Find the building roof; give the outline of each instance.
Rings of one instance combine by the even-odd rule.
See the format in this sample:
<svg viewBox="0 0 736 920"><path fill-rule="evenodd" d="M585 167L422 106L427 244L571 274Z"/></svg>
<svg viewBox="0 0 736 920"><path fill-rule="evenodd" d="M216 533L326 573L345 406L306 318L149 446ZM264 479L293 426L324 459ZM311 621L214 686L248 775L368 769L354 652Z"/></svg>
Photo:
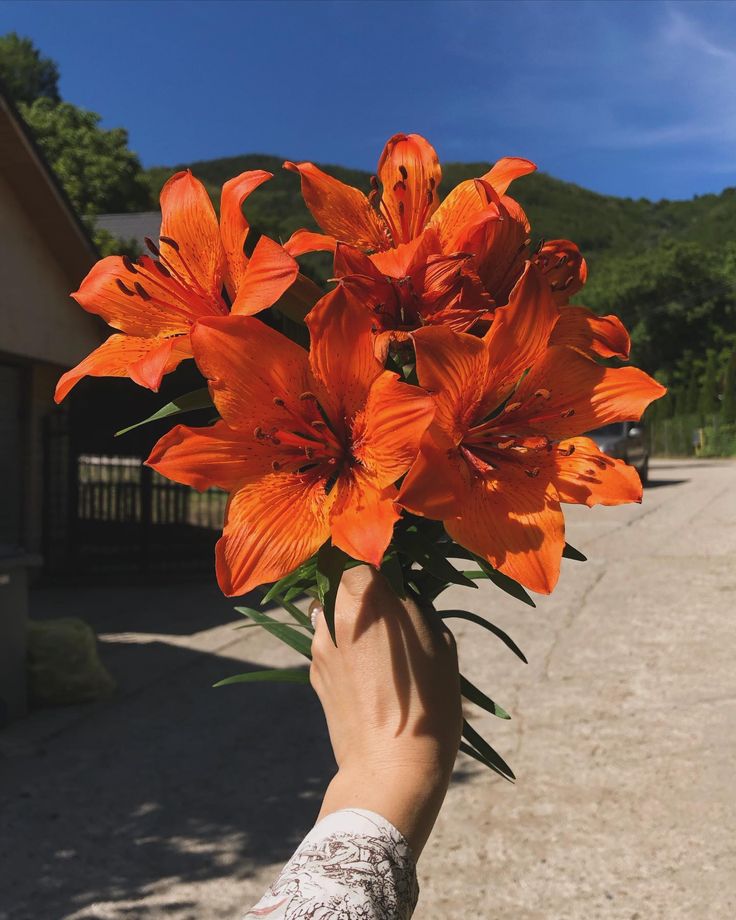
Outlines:
<svg viewBox="0 0 736 920"><path fill-rule="evenodd" d="M76 286L99 257L87 230L82 223L53 172L48 165L15 107L3 94L0 86L0 172L14 191L19 202L43 237L49 249L68 273L72 287Z"/></svg>
<svg viewBox="0 0 736 920"><path fill-rule="evenodd" d="M160 231L161 219L160 210L142 212L98 215L95 219L97 228L104 230L118 238L127 241L133 239L137 242L142 253L146 250L144 238L148 237L153 240L158 241Z"/></svg>

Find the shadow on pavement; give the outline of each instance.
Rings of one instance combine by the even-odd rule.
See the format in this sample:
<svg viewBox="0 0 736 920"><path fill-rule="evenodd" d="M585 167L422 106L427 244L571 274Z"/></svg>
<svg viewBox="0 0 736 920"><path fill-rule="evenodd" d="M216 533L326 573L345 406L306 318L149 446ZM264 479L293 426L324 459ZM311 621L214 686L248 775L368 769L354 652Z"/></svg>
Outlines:
<svg viewBox="0 0 736 920"><path fill-rule="evenodd" d="M691 481L688 479L651 479L650 477L644 485L645 489L679 485Z"/></svg>
<svg viewBox="0 0 736 920"><path fill-rule="evenodd" d="M60 920L86 910L84 917L97 917L97 902L121 902L114 916L130 912L140 920L170 912L180 917L197 917L202 904L185 905L189 891L174 904L147 906L149 897L176 884L214 880L233 885L227 896L237 897L238 884L263 866L285 862L316 818L323 792L335 768L322 710L312 689L301 685L259 684L212 688L216 680L262 666L230 655L227 647L211 652L172 643L175 637L196 647L196 633L239 620L232 608L250 599L225 599L211 581L184 585L60 587L36 588L31 593L32 617L79 616L91 624L97 635L116 634L115 641L100 641L100 656L118 683L118 692L108 700L84 706L38 711L8 734L0 733L0 920ZM469 781L477 772L475 762L461 756L453 782ZM234 916L249 907L237 904ZM171 643L157 638L168 633Z"/></svg>
<svg viewBox="0 0 736 920"><path fill-rule="evenodd" d="M177 671L169 660L165 671L172 677L122 698L79 708L79 720L37 748L0 759L0 864L2 868L0 915L12 920L58 920L96 902L136 899L167 880L243 879L260 865L285 861L315 819L322 793L335 768L322 712L310 687L272 684L210 689L215 680L256 666L243 661L152 643L129 647L137 668L160 669L162 654L179 656ZM134 916L146 917L144 905Z"/></svg>
<svg viewBox="0 0 736 920"><path fill-rule="evenodd" d="M96 903L121 902L114 916L159 917L162 911L182 917L197 917L202 905L181 903L150 906L147 898L180 882L222 881L224 898L239 899L239 883L260 867L285 862L314 821L325 788L335 769L321 707L309 686L269 684L211 688L218 679L263 666L221 654L212 654L157 641L100 642L101 657L120 684L117 694L109 700L70 709L40 710L19 726L22 737L35 737L28 729L43 723L45 741L0 748L0 919L5 920L60 920L85 910L84 917L98 917ZM190 585L152 596L146 611L148 590L125 592L102 609L96 605L116 592L75 591L76 613L87 617L98 631L122 632L146 622L153 631L173 631L172 601L179 597L183 606L199 607L209 591L192 597ZM474 763L462 757L454 782L468 781L476 771ZM202 614L199 628L223 619L222 606ZM53 598L50 590L44 598L34 597L34 610L40 614ZM114 610L125 597L142 609ZM229 614L230 602L212 593L212 603L221 602ZM237 903L233 917L250 905Z"/></svg>
<svg viewBox="0 0 736 920"><path fill-rule="evenodd" d="M240 598L225 598L211 577L185 583L145 584L132 587L124 583L74 587L53 586L34 588L31 594L31 615L35 619L63 616L77 616L90 623L98 634L126 632L189 635L239 619L233 608L237 606L258 606L259 600L255 592Z"/></svg>
<svg viewBox="0 0 736 920"><path fill-rule="evenodd" d="M673 463L654 461L652 463L657 465L653 466L654 471L665 470L679 470L683 469L696 468L700 469L710 467L718 467L731 462L726 457L722 460L698 460L684 461Z"/></svg>

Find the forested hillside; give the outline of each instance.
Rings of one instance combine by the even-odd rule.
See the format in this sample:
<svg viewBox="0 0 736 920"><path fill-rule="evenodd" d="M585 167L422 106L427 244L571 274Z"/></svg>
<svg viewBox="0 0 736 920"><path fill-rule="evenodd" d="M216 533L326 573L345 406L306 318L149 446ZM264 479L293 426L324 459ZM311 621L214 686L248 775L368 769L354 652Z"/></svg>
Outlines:
<svg viewBox="0 0 736 920"><path fill-rule="evenodd" d="M633 332L635 361L677 389L687 387L692 376L703 377L710 351L722 378L736 339L736 189L730 188L718 195L705 195L686 201L648 201L602 195L539 172L516 181L510 191L525 209L531 221L533 240L565 237L577 241L589 262L589 284L576 299L600 312L616 312ZM264 168L273 172L275 178L257 190L247 203L248 218L261 231L283 241L298 227L315 225L300 196L298 176L282 168L282 157L254 154L151 169L146 172L154 200L167 176L186 165L205 182L216 202L222 182L246 169ZM446 193L460 181L483 174L489 163L444 163L441 193ZM370 173L323 164L325 171L368 192ZM328 274L328 259L311 262L316 274Z"/></svg>
<svg viewBox="0 0 736 920"><path fill-rule="evenodd" d="M602 254L637 252L668 240L689 240L708 246L718 245L725 240L736 239L736 189L727 189L719 195L700 196L688 201L648 201L602 195L538 172L515 182L512 193L527 211L536 237L566 237L576 241L592 263ZM239 156L150 169L145 172L155 199L166 178L176 169L189 168L206 184L216 201L223 181L244 170L261 168L274 172L274 178L249 201L248 208L252 220L268 232L286 237L297 227L314 224L300 197L298 176L282 168L283 158L262 154ZM490 163L443 163L443 177L440 194L447 194L459 181L481 175L490 167ZM371 173L337 166L320 164L327 172L367 192Z"/></svg>

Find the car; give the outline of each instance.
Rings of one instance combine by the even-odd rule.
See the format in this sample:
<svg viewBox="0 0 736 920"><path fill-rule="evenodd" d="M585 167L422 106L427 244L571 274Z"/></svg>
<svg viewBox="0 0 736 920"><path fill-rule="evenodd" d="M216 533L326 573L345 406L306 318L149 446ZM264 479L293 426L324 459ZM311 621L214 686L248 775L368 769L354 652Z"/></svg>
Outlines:
<svg viewBox="0 0 736 920"><path fill-rule="evenodd" d="M587 434L596 444L601 451L614 458L622 460L635 467L643 484L647 482L648 476L649 454L649 444L645 428L641 423L633 422L620 422L606 425Z"/></svg>

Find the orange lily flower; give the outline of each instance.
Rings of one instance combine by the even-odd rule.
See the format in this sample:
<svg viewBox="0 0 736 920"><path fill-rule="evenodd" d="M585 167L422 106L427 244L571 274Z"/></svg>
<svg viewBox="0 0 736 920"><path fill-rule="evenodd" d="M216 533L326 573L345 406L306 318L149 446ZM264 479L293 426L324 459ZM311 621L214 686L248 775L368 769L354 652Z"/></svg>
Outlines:
<svg viewBox="0 0 736 920"><path fill-rule="evenodd" d="M441 169L435 149L418 134L396 134L387 142L378 164L378 177L373 177L370 197L330 176L311 163L285 162L284 167L300 175L304 200L324 234L301 230L296 232L284 247L294 256L319 249L333 251L337 242L344 242L364 252L375 253L398 249L420 237L430 224L438 230L443 244L452 240L459 229L488 205L475 190L475 180L459 184L440 207L438 189L441 179ZM499 196L503 195L513 179L537 168L530 161L517 158L503 158L479 180ZM444 245L444 252L453 252Z"/></svg>
<svg viewBox="0 0 736 920"><path fill-rule="evenodd" d="M417 242L421 243L405 253L406 260L401 277L384 274L381 269L383 253L371 258L354 248L339 242L336 247L334 267L335 275L342 285L355 294L373 315L377 338L377 354L384 354L390 342L407 340L411 331L425 324L445 324L460 331L466 330L482 319L491 319L494 305L470 263L472 256L462 253L446 256L440 250L437 234L429 228Z"/></svg>
<svg viewBox="0 0 736 920"><path fill-rule="evenodd" d="M528 255L530 224L521 206L505 193L512 181L537 169L531 161L519 158L501 158L482 178L460 182L440 204L438 194L442 171L434 148L420 135L396 134L386 143L369 197L326 174L312 163L285 163L285 167L300 174L304 200L324 234L298 230L284 246L294 257L313 250L336 251L335 277L359 289L384 337L401 340L408 331L424 324L448 324L460 332L492 318L493 307L504 305L523 270ZM628 357L630 344L627 332L615 316L600 317L583 306L567 307L569 298L581 288L588 274L584 259L573 242L556 239L543 245L533 257L548 279L557 303L564 307L555 334L555 342L606 357Z"/></svg>
<svg viewBox="0 0 736 920"><path fill-rule="evenodd" d="M200 489L217 486L231 492L224 530L216 550L216 571L221 590L229 596L245 593L258 585L281 578L306 560L328 539L356 559L379 566L400 513L395 503L398 491L395 484L415 459L420 441L434 413L433 401L424 391L401 381L374 357L371 315L350 295L339 289L328 308L307 318L312 341L310 353L253 317L201 319L191 335L196 362L209 381L211 395L223 419L210 428L176 427L158 442L146 463L167 477Z"/></svg>
<svg viewBox="0 0 736 920"><path fill-rule="evenodd" d="M496 310L492 328L481 338L438 326L422 328L414 333L419 382L436 397L436 418L425 436L416 461L402 484L398 502L412 513L442 520L449 536L531 590L549 594L557 581L564 542L564 519L559 503L614 504L641 500L641 484L635 469L601 454L591 440L580 434L608 423L639 418L648 404L665 393L665 388L636 368L605 368L570 347L551 344L560 311L541 270L530 262L510 295L509 304Z"/></svg>
<svg viewBox="0 0 736 920"><path fill-rule="evenodd" d="M560 308L560 316L552 333L551 344L568 345L584 353L594 353L605 358L617 357L627 361L631 344L629 335L619 318L614 315L599 316L586 307L569 305L569 299L583 287L587 279L587 265L577 246L568 240L544 241L531 259L549 282L553 298Z"/></svg>
<svg viewBox="0 0 736 920"><path fill-rule="evenodd" d="M97 262L72 297L87 311L101 316L118 331L74 368L63 375L57 384L55 399L59 403L83 376L128 376L137 383L156 392L164 374L174 370L183 359L191 356L190 331L201 317L256 313L274 303L296 278L299 266L277 243L262 236L249 259L242 250L250 227L241 210L244 200L273 174L261 170L249 171L223 184L219 223L206 189L188 170L177 173L166 182L160 196L162 220L159 246L147 240L150 253L133 262L128 257L110 256ZM223 298L223 285L231 305Z"/></svg>
<svg viewBox="0 0 736 920"><path fill-rule="evenodd" d="M508 207L521 211L512 199L501 199L512 179L536 169L530 161L512 158L501 160L480 180L460 184L440 206L438 192L442 172L434 149L422 136L397 134L388 141L381 156L371 197L328 176L311 163L285 163L285 167L300 174L304 199L326 235L298 230L284 246L294 257L316 249L336 251L335 276L359 291L367 307L374 312L378 329L385 334L378 342L379 351L391 339L404 339L409 331L424 323L447 323L461 331L490 316L498 287L509 272L505 266L499 276L498 265L505 264L502 248L512 243L514 259L527 241L528 224L522 219L523 230L511 219ZM477 258L480 252L477 228L480 216L484 238L483 258ZM490 248L496 248L496 268L491 268Z"/></svg>

